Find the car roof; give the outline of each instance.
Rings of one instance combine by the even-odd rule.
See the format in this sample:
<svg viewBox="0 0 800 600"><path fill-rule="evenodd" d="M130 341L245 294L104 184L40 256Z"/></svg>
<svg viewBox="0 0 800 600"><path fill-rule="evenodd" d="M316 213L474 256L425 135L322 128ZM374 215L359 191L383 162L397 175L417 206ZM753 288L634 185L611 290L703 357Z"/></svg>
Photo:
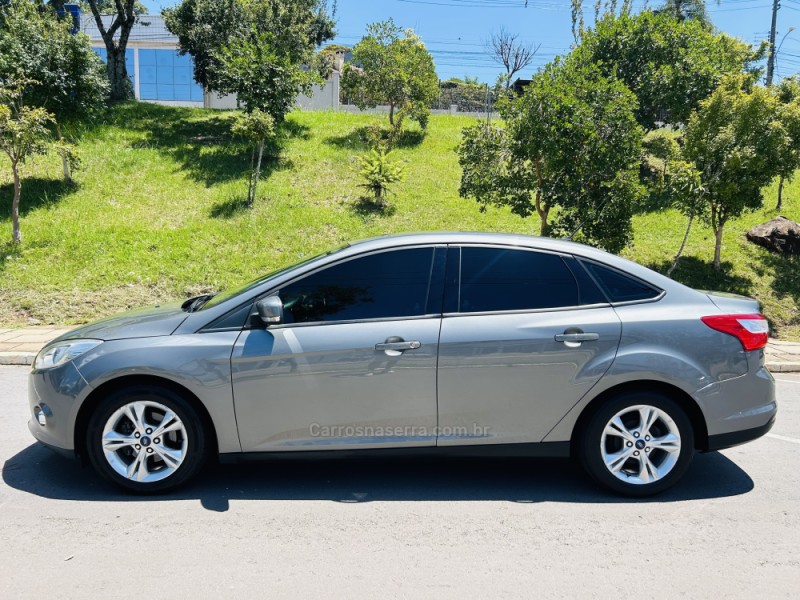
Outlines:
<svg viewBox="0 0 800 600"><path fill-rule="evenodd" d="M689 301L696 298L698 292L637 263L593 247L566 240L516 234L481 232L423 232L380 236L353 242L304 264L296 271L288 270L243 294L232 298L212 308L190 314L178 330L194 331L229 311L232 305L247 301L260 295L270 288L281 285L284 281L324 267L330 264L366 253L405 246L434 245L495 245L548 251L590 259L615 268L639 278L663 290L675 301Z"/></svg>

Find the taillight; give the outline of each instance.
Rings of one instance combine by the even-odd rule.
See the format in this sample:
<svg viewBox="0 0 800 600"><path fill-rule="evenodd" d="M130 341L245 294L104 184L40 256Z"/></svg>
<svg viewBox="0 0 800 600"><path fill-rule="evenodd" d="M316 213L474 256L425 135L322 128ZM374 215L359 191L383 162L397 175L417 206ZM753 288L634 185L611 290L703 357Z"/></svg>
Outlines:
<svg viewBox="0 0 800 600"><path fill-rule="evenodd" d="M757 350L766 346L768 341L769 327L766 318L760 314L738 314L736 315L723 315L707 316L700 318L706 325L713 329L736 337L741 343L745 351Z"/></svg>

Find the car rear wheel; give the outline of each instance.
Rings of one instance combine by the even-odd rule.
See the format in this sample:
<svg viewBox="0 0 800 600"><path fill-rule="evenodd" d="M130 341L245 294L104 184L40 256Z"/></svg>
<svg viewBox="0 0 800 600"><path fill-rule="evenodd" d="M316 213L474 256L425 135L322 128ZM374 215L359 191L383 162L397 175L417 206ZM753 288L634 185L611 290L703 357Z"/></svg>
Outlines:
<svg viewBox="0 0 800 600"><path fill-rule="evenodd" d="M685 474L694 452L694 439L692 425L686 414L674 400L658 392L629 392L617 396L600 406L590 418L579 441L579 457L584 468L594 480L612 491L629 496L646 496L662 492L676 483Z"/></svg>
<svg viewBox="0 0 800 600"><path fill-rule="evenodd" d="M206 436L202 422L194 409L184 398L170 390L151 386L137 386L116 392L105 399L91 417L87 430L87 449L91 463L98 472L113 482L131 491L142 493L164 492L183 484L201 469L207 457Z"/></svg>

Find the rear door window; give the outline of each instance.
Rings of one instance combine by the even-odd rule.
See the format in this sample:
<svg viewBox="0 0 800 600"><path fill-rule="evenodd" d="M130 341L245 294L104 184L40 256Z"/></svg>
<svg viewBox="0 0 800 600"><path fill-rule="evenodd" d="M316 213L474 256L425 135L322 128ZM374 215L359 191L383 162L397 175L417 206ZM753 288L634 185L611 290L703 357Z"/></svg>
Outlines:
<svg viewBox="0 0 800 600"><path fill-rule="evenodd" d="M459 312L516 311L568 307L580 305L576 280L560 256L540 252L501 248L463 247L461 253L461 278L459 305Z"/></svg>

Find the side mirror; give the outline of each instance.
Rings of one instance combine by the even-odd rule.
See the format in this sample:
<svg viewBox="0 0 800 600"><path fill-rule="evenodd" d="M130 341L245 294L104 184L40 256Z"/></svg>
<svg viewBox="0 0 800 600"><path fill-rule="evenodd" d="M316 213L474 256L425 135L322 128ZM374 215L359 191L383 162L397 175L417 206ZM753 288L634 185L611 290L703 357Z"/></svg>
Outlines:
<svg viewBox="0 0 800 600"><path fill-rule="evenodd" d="M267 326L271 324L280 324L283 320L283 304L279 296L273 295L262 299L256 302L256 310L263 324Z"/></svg>

